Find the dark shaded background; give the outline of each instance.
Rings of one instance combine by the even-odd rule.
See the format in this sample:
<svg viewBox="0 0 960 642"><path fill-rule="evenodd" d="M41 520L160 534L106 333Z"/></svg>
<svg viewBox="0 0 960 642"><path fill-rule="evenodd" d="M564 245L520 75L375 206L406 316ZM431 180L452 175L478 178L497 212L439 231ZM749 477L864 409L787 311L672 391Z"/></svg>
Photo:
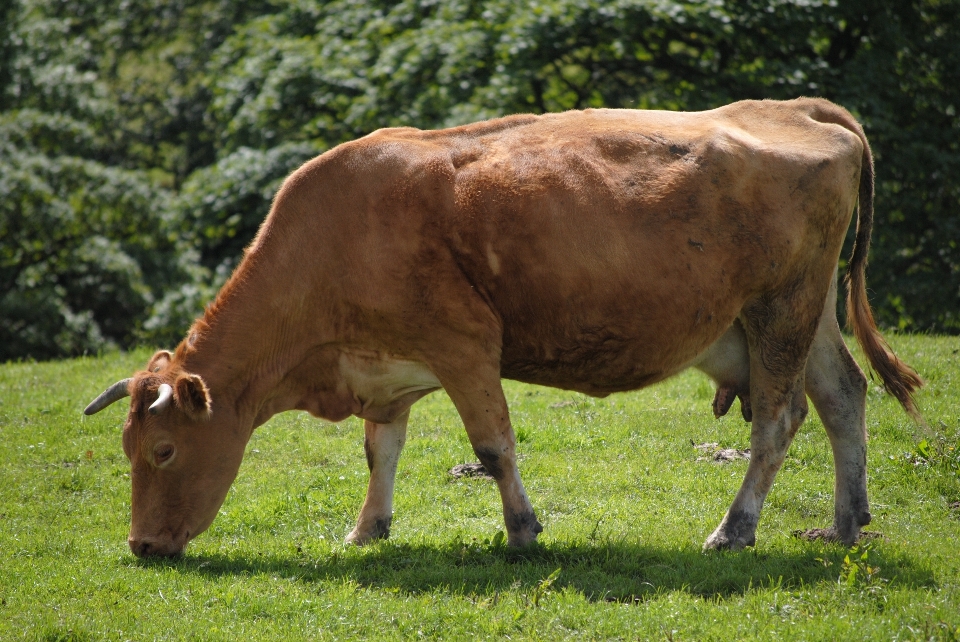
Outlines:
<svg viewBox="0 0 960 642"><path fill-rule="evenodd" d="M566 0L520 3L509 0L377 1L11 0L0 5L0 360L54 358L143 343L173 345L227 276L268 210L273 193L289 170L321 151L384 126L442 127L515 112L539 112L598 106L698 110L744 98L824 96L849 108L864 124L877 160L877 214L868 284L881 324L905 331L960 332L960 0L768 0L681 2Z"/></svg>

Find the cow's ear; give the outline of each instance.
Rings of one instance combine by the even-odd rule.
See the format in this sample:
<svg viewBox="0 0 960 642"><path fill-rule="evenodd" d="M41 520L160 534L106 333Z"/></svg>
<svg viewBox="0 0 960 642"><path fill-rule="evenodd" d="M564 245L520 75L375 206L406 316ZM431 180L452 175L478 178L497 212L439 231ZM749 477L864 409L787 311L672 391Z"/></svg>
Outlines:
<svg viewBox="0 0 960 642"><path fill-rule="evenodd" d="M210 418L211 410L211 404L209 392L202 378L195 374L182 374L177 378L174 388L174 395L179 407L191 418L197 420Z"/></svg>
<svg viewBox="0 0 960 642"><path fill-rule="evenodd" d="M148 363L146 369L150 372L155 373L166 367L171 362L173 355L169 351L161 350L154 354L154 355Z"/></svg>

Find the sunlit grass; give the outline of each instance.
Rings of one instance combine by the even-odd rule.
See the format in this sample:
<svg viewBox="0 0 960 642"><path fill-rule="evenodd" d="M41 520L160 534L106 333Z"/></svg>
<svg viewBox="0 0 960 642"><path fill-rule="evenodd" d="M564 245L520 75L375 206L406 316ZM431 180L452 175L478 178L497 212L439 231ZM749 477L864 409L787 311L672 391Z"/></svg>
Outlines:
<svg viewBox="0 0 960 642"><path fill-rule="evenodd" d="M713 388L693 372L651 389L602 399L508 382L504 384L518 436L521 472L545 530L537 547L516 551L502 547L500 500L491 481L453 478L447 472L456 464L475 460L458 417L445 394L434 394L415 405L399 474L391 540L362 549L342 546L361 504L367 477L359 420L330 425L300 413L281 414L255 433L240 473L215 524L176 561L139 561L128 552L129 467L119 444L125 402L84 420L79 412L102 388L144 364L147 352L42 364L0 365L0 639L195 639L494 638L726 639L957 638L960 634L960 509L950 509L960 498L960 376L957 338L893 337L894 345L930 382L919 399L930 430L914 426L893 400L873 390L869 395L869 480L876 537L852 554L842 546L802 542L791 531L829 524L832 513L833 464L823 429L813 413L795 441L762 514L756 548L734 554L701 554L701 543L719 522L741 481L746 463L699 463L693 443L716 442L724 447L747 448L750 430L735 410L718 422L709 411Z"/></svg>

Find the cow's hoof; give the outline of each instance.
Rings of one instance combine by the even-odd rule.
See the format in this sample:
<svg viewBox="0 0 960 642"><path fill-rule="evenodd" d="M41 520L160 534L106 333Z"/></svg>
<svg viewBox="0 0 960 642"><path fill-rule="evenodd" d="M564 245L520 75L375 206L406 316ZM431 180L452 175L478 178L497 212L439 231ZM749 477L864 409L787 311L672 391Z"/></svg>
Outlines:
<svg viewBox="0 0 960 642"><path fill-rule="evenodd" d="M523 547L535 542L538 534L542 532L543 528L532 511L521 514L515 514L507 519L508 535L508 546L513 547Z"/></svg>
<svg viewBox="0 0 960 642"><path fill-rule="evenodd" d="M708 538L703 546L703 551L717 550L740 551L746 547L755 545L755 538L752 537L748 539L740 538L729 538L721 535L719 536L715 533Z"/></svg>
<svg viewBox="0 0 960 642"><path fill-rule="evenodd" d="M355 528L345 539L345 543L361 546L380 540L389 538L391 519L392 518L388 517L375 520L372 525L364 525L358 524Z"/></svg>
<svg viewBox="0 0 960 642"><path fill-rule="evenodd" d="M537 534L525 534L521 536L512 534L508 536L508 546L512 548L521 548L536 544L537 542Z"/></svg>
<svg viewBox="0 0 960 642"><path fill-rule="evenodd" d="M843 514L835 517L833 526L828 530L835 534L836 539L846 545L851 546L859 541L861 536L861 528L870 524L872 520L870 512L866 510L861 510L863 511Z"/></svg>
<svg viewBox="0 0 960 642"><path fill-rule="evenodd" d="M714 532L710 535L704 544L703 550L722 550L739 551L746 547L755 545L755 533L758 517L746 511L731 509Z"/></svg>
<svg viewBox="0 0 960 642"><path fill-rule="evenodd" d="M718 550L738 551L749 546L755 546L756 541L753 533L736 536L732 536L728 529L721 525L706 541L703 546L703 551Z"/></svg>

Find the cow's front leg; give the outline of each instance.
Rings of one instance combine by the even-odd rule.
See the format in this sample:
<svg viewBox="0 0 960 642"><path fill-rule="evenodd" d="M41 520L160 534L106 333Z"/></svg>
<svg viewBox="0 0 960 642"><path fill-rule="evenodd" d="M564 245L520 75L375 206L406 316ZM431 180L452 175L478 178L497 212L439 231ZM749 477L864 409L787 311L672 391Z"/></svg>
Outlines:
<svg viewBox="0 0 960 642"><path fill-rule="evenodd" d="M378 539L384 539L389 536L392 514L392 504L396 472L400 454L405 443L407 426L409 410L390 424L378 424L366 419L364 423L365 436L364 448L370 473L370 478L366 497L355 527L346 539L347 543L362 545Z"/></svg>
<svg viewBox="0 0 960 642"><path fill-rule="evenodd" d="M454 403L463 421L474 452L489 474L494 477L500 492L509 545L514 547L523 546L534 541L543 528L536 517L521 480L516 461L516 443L499 377L499 370L491 368L486 376L479 376L474 372L467 378L458 377L441 380Z"/></svg>

